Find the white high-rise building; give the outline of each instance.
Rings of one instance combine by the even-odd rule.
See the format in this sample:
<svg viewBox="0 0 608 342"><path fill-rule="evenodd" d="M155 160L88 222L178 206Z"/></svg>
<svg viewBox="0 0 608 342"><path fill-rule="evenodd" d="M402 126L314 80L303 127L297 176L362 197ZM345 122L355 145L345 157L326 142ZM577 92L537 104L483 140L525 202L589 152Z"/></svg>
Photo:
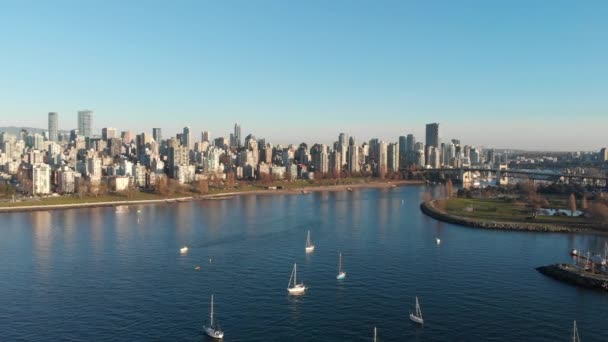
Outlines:
<svg viewBox="0 0 608 342"><path fill-rule="evenodd" d="M319 161L318 159L319 164L315 171L320 173L321 174L327 174L329 171L329 156L327 152L326 152L324 148L320 153L319 156Z"/></svg>
<svg viewBox="0 0 608 342"><path fill-rule="evenodd" d="M40 163L33 165L32 170L32 194L50 194L51 176L51 169L49 165Z"/></svg>
<svg viewBox="0 0 608 342"><path fill-rule="evenodd" d="M382 177L387 174L388 168L388 145L386 142L382 141L378 143L378 176Z"/></svg>
<svg viewBox="0 0 608 342"><path fill-rule="evenodd" d="M348 170L351 174L360 172L359 152L359 148L356 146L351 146L348 150L348 160L347 164Z"/></svg>
<svg viewBox="0 0 608 342"><path fill-rule="evenodd" d="M397 143L390 143L388 146L387 156L388 154L387 163L387 170L391 172L398 172L399 170L399 144Z"/></svg>
<svg viewBox="0 0 608 342"><path fill-rule="evenodd" d="M67 166L63 166L57 173L57 192L64 194L75 193L75 172Z"/></svg>
<svg viewBox="0 0 608 342"><path fill-rule="evenodd" d="M102 176L102 161L101 159L96 157L91 157L93 158L88 158L87 163L87 167L88 175L91 181L100 181Z"/></svg>
<svg viewBox="0 0 608 342"><path fill-rule="evenodd" d="M428 160L428 164L426 164L432 168L439 168L441 164L440 155L440 149L436 147L432 146L431 146L427 148L429 153Z"/></svg>

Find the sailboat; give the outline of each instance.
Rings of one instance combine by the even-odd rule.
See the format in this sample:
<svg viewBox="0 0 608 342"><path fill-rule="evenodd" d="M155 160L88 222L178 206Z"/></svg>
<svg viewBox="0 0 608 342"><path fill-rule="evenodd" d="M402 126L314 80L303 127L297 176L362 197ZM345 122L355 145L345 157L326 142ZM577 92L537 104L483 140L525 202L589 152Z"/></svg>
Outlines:
<svg viewBox="0 0 608 342"><path fill-rule="evenodd" d="M306 290L307 289L304 285L303 283L298 284L297 281L297 266L295 262L294 265L288 286L287 290L290 295L298 295L303 294ZM293 282L292 284L292 280L293 278Z"/></svg>
<svg viewBox="0 0 608 342"><path fill-rule="evenodd" d="M575 342L580 342L580 338L578 332L576 321L574 321L573 326L573 332L572 341Z"/></svg>
<svg viewBox="0 0 608 342"><path fill-rule="evenodd" d="M222 339L224 335L224 333L220 328L218 324L214 325L214 297L212 293L211 299L210 312L210 316L209 325L205 325L204 328L206 334L210 337L216 339Z"/></svg>
<svg viewBox="0 0 608 342"><path fill-rule="evenodd" d="M314 251L315 247L312 243L310 237L310 231L309 229L307 236L306 245L305 249L306 253L310 253Z"/></svg>
<svg viewBox="0 0 608 342"><path fill-rule="evenodd" d="M415 322L421 324L425 323L424 322L421 311L417 295L416 297L416 304L415 313L410 313L410 319Z"/></svg>
<svg viewBox="0 0 608 342"><path fill-rule="evenodd" d="M377 327L374 327L374 337L373 341L376 342L377 342Z"/></svg>
<svg viewBox="0 0 608 342"><path fill-rule="evenodd" d="M441 242L440 238L436 238L436 243L438 246Z"/></svg>
<svg viewBox="0 0 608 342"><path fill-rule="evenodd" d="M346 271L345 273L342 269L342 255L340 251L339 256L339 258L338 273L336 278L339 280L344 279L346 276Z"/></svg>

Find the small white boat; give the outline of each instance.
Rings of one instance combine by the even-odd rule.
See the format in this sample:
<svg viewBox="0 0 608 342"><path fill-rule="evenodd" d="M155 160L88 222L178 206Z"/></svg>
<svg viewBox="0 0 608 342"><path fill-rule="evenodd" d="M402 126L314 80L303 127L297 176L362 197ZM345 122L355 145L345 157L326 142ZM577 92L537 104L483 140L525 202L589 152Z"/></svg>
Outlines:
<svg viewBox="0 0 608 342"><path fill-rule="evenodd" d="M345 279L346 275L346 271L345 273L342 269L342 255L340 251L339 256L339 258L338 273L336 278L339 280Z"/></svg>
<svg viewBox="0 0 608 342"><path fill-rule="evenodd" d="M571 250L571 255L573 256L577 256L578 254L578 250L574 248Z"/></svg>
<svg viewBox="0 0 608 342"><path fill-rule="evenodd" d="M210 319L208 324L204 325L204 329L206 334L210 337L216 339L222 339L224 335L224 333L219 326L220 325L214 324L214 297L212 293L211 300Z"/></svg>
<svg viewBox="0 0 608 342"><path fill-rule="evenodd" d="M183 246L185 247L180 248L180 253L183 254L187 254L187 253L189 249L187 246Z"/></svg>
<svg viewBox="0 0 608 342"><path fill-rule="evenodd" d="M314 251L315 247L312 243L310 237L310 231L309 229L307 236L306 245L305 249L306 253L310 253Z"/></svg>
<svg viewBox="0 0 608 342"><path fill-rule="evenodd" d="M573 332L572 341L575 342L580 342L580 338L578 332L576 321L574 321L573 324Z"/></svg>
<svg viewBox="0 0 608 342"><path fill-rule="evenodd" d="M307 288L305 287L304 283L297 284L297 267L296 263L294 263L287 290L290 295L299 295L304 294Z"/></svg>
<svg viewBox="0 0 608 342"><path fill-rule="evenodd" d="M421 311L419 303L417 296L416 297L416 304L415 313L410 313L410 319L414 322L421 324L425 323L424 322Z"/></svg>
<svg viewBox="0 0 608 342"><path fill-rule="evenodd" d="M436 239L436 243L438 246L441 242L441 239L437 238Z"/></svg>

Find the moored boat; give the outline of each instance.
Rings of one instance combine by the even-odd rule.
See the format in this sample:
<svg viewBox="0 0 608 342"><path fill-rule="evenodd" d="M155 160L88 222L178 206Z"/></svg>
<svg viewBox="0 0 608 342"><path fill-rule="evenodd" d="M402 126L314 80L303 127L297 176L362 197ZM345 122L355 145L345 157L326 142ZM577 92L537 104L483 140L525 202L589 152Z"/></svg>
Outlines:
<svg viewBox="0 0 608 342"><path fill-rule="evenodd" d="M287 290L290 295L299 295L304 294L307 288L305 286L303 282L299 284L297 282L297 266L295 262L294 265L290 278L290 281L289 281Z"/></svg>

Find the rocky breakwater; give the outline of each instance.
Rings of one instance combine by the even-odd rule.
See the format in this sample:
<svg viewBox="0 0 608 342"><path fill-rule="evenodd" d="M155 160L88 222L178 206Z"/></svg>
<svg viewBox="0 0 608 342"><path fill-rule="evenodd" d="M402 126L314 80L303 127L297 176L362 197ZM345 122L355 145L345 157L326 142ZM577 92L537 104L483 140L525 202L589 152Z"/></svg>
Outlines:
<svg viewBox="0 0 608 342"><path fill-rule="evenodd" d="M584 287L597 289L605 291L608 291L608 274L602 274L590 272L569 264L554 264L552 265L538 267L537 271L549 277L576 285Z"/></svg>
<svg viewBox="0 0 608 342"><path fill-rule="evenodd" d="M539 223L515 222L504 222L479 219L458 216L441 211L435 207L434 202L436 201L427 201L420 204L421 211L425 214L438 220L454 224L476 228L502 230L532 231L537 232L563 232L568 233L589 231L588 229L576 227Z"/></svg>

